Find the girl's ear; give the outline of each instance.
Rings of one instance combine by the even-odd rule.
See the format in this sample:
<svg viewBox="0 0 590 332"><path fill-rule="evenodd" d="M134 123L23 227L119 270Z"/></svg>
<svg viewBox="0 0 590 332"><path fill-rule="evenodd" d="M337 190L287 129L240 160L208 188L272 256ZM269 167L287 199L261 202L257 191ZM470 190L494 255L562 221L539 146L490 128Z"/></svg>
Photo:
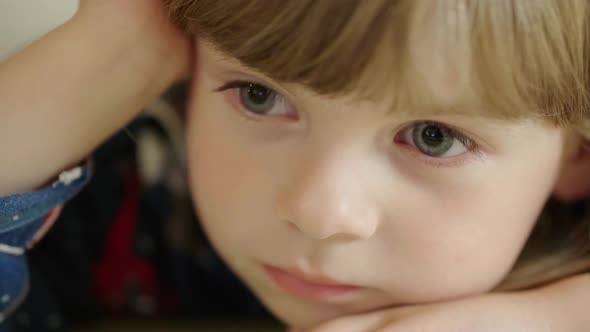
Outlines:
<svg viewBox="0 0 590 332"><path fill-rule="evenodd" d="M570 202L579 200L590 197L590 142L584 141L579 144L577 152L564 163L560 177L557 182L554 189L553 196L558 200L566 202Z"/></svg>

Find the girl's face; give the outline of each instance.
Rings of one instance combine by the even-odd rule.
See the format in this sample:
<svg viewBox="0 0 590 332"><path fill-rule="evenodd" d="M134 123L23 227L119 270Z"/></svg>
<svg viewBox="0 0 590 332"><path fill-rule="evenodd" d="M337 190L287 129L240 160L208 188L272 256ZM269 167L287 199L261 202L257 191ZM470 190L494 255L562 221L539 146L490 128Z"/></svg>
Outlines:
<svg viewBox="0 0 590 332"><path fill-rule="evenodd" d="M505 121L466 114L440 114L419 118L388 111L388 105L342 97L332 98L316 95L301 86L279 85L218 53L204 42L199 42L188 134L190 173L194 199L205 229L218 252L270 310L289 325L306 326L339 316L367 311L382 307L421 303L486 292L499 283L514 263L558 177L565 147L565 131L537 121Z"/></svg>

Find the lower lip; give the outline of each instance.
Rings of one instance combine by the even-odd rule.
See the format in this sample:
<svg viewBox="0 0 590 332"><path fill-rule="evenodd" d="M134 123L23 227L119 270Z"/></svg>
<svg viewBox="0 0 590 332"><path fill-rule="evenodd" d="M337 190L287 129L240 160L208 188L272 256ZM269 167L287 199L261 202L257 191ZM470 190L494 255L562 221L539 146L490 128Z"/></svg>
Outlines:
<svg viewBox="0 0 590 332"><path fill-rule="evenodd" d="M287 293L294 296L313 301L326 301L335 300L344 296L355 292L361 289L361 287L348 285L327 285L311 283L301 279L286 271L265 265L264 269L266 273L274 282L278 286Z"/></svg>

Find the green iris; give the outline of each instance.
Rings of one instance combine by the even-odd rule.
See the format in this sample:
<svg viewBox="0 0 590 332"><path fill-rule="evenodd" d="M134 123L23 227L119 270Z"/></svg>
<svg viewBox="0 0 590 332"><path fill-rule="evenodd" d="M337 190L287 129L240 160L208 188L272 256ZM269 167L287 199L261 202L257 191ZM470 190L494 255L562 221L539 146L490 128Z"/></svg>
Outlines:
<svg viewBox="0 0 590 332"><path fill-rule="evenodd" d="M266 114L270 112L273 108L275 104L276 92L268 88L261 85L255 84L250 84L247 86L239 88L239 92L240 100L244 107L250 111L257 114Z"/></svg>
<svg viewBox="0 0 590 332"><path fill-rule="evenodd" d="M450 150L454 143L455 139L450 129L440 125L428 123L423 123L415 126L411 133L416 147L424 154L434 157L438 157L443 155Z"/></svg>

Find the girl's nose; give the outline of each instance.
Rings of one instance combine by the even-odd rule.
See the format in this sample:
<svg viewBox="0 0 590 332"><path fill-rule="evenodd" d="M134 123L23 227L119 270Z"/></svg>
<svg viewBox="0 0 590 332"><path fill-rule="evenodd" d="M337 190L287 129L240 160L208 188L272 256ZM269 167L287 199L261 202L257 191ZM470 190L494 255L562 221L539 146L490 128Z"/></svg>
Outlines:
<svg viewBox="0 0 590 332"><path fill-rule="evenodd" d="M290 177L291 181L277 194L276 207L280 218L288 222L300 232L313 239L325 239L338 237L357 240L370 238L375 232L379 224L379 213L376 202L372 202L368 192L367 178L370 178L369 174L364 174L358 162L333 158L314 161L309 161L300 166Z"/></svg>

